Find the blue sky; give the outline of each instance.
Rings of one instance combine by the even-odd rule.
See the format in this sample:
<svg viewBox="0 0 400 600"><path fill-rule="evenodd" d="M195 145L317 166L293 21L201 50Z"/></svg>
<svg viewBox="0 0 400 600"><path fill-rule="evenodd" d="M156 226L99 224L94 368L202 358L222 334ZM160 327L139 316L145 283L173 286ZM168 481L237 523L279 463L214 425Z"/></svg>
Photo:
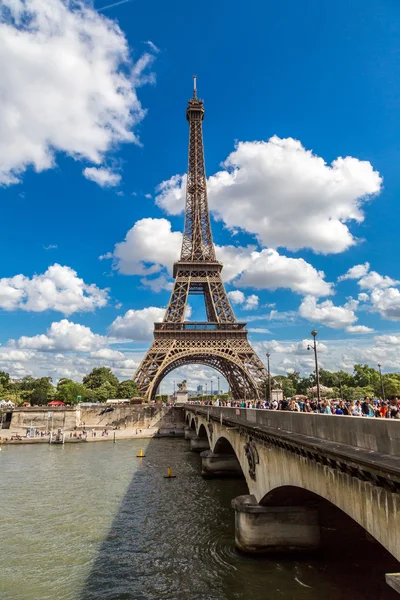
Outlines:
<svg viewBox="0 0 400 600"><path fill-rule="evenodd" d="M354 362L382 363L385 370L400 370L398 355L400 308L398 256L399 126L400 6L394 1L278 2L205 2L202 7L178 0L172 6L156 1L140 4L131 0L108 9L105 2L80 8L57 0L28 0L16 3L6 0L2 9L0 59L5 66L0 92L5 101L0 111L0 175L2 206L0 293L0 366L18 377L25 374L79 377L98 364L109 364L120 378L130 377L151 341L151 322L160 318L169 298L171 279L168 269L177 256L183 224L184 180L171 177L185 175L188 131L184 113L196 72L199 94L205 101L204 137L214 240L225 263L227 286L238 320L248 320L252 342L262 357L270 349L273 370L282 373L294 367L307 374L313 367L305 342L313 326L319 330L322 366L349 369ZM171 375L165 386L170 390L173 380L187 375L194 386L210 378L209 370L196 367ZM192 300L192 319L201 318L201 307ZM51 7L50 25L43 15Z"/></svg>

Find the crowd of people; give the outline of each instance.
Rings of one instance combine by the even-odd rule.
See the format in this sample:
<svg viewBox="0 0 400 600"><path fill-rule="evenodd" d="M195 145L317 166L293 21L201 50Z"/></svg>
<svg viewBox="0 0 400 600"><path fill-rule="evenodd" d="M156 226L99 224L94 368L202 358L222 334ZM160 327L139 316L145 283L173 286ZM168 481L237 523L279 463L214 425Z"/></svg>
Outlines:
<svg viewBox="0 0 400 600"><path fill-rule="evenodd" d="M304 397L300 398L296 397L287 399L267 401L222 401L218 399L214 402L194 402L198 404L226 407L289 411L294 412L319 413L333 415L340 415L360 417L391 418L400 419L400 401L397 396L393 396L388 400L371 399L369 396L359 400L346 401L339 399L332 400L326 399L317 400L317 399L310 400Z"/></svg>

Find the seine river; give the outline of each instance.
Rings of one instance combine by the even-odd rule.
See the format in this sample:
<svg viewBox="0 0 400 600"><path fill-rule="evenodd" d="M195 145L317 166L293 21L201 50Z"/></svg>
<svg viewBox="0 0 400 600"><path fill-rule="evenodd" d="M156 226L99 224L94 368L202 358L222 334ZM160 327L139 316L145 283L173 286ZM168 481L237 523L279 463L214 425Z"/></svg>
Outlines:
<svg viewBox="0 0 400 600"><path fill-rule="evenodd" d="M0 455L0 600L265 600L396 600L397 596L384 582L383 574L392 568L391 561L378 545L361 537L355 546L345 544L320 553L319 557L312 560L251 558L238 554L234 548L234 515L229 503L233 497L247 492L246 484L239 480L203 480L200 474L200 457L188 450L188 443L182 440L160 439L67 445L3 446ZM163 478L169 465L179 476L171 481ZM146 451L145 459L136 459L140 447ZM327 533L336 531L336 527L325 527Z"/></svg>

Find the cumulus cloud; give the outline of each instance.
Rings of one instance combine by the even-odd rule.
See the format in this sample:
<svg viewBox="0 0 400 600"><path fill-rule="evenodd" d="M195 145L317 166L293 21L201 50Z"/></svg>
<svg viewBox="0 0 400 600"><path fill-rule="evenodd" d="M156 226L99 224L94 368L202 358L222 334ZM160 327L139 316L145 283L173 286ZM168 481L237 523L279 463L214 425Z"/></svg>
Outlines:
<svg viewBox="0 0 400 600"><path fill-rule="evenodd" d="M110 170L105 168L88 167L83 170L83 175L88 179L96 183L102 187L114 187L120 184L121 179L121 175Z"/></svg>
<svg viewBox="0 0 400 600"><path fill-rule="evenodd" d="M301 294L311 294L317 296L330 295L332 291L332 284L324 280L325 275L303 259L286 257L271 249L256 251L254 246L238 247L230 245L226 246L216 246L217 259L223 263L222 278L227 282L232 281L239 286L273 290L285 288ZM165 268L171 273L173 263L179 258L182 240L182 232L172 232L171 223L166 219L146 218L138 221L128 232L124 241L116 244L113 252L99 257L112 259L114 268L125 274L136 274L151 275L159 272ZM155 291L171 288L164 276L164 279L141 280Z"/></svg>
<svg viewBox="0 0 400 600"><path fill-rule="evenodd" d="M90 355L93 358L104 359L102 360L113 361L120 360L124 359L124 355L122 352L108 348L101 348L101 349L91 352Z"/></svg>
<svg viewBox="0 0 400 600"><path fill-rule="evenodd" d="M337 158L329 165L320 157L305 149L299 141L291 138L284 139L274 136L267 141L239 142L234 150L223 163L223 169L208 179L208 192L210 207L216 218L221 219L229 228L242 229L256 236L261 244L272 247L284 247L294 250L306 247L325 254L342 252L357 242L348 226L349 221L362 222L364 218L362 206L366 199L380 191L383 180L368 161L361 161L354 157ZM157 189L157 204L169 214L177 214L183 211L186 181L185 176L174 175L170 180L162 182Z"/></svg>
<svg viewBox="0 0 400 600"><path fill-rule="evenodd" d="M370 264L367 262L363 264L361 264L355 265L348 270L345 274L341 275L338 279L339 282L342 281L350 279L359 279L368 273L368 272L370 268Z"/></svg>
<svg viewBox="0 0 400 600"><path fill-rule="evenodd" d="M53 322L45 334L40 334L30 337L22 336L17 340L10 340L9 345L21 349L32 349L44 351L72 351L87 352L103 347L107 342L107 338L101 335L94 334L89 327L71 322L66 319L57 322Z"/></svg>
<svg viewBox="0 0 400 600"><path fill-rule="evenodd" d="M263 350L270 352L272 354L289 354L309 356L309 347L313 344L312 340L304 339L297 342L285 342L274 340L269 340L262 343ZM319 353L324 353L328 352L328 347L323 343L317 341L317 347ZM311 359L314 360L314 358L310 356Z"/></svg>
<svg viewBox="0 0 400 600"><path fill-rule="evenodd" d="M244 293L239 290L233 290L228 292L228 296L231 303L235 305L242 304L245 302L245 297Z"/></svg>
<svg viewBox="0 0 400 600"><path fill-rule="evenodd" d="M371 304L371 308L374 312L378 312L383 318L390 320L400 320L400 291L396 288L390 287L386 289L382 289L378 288L373 290L370 295Z"/></svg>
<svg viewBox="0 0 400 600"><path fill-rule="evenodd" d="M357 304L357 301L352 300L343 306L335 306L331 300L327 300L319 304L314 296L306 296L303 300L299 308L299 313L301 317L315 323L321 323L332 328L344 328L352 325L357 321L357 317L354 312Z"/></svg>
<svg viewBox="0 0 400 600"><path fill-rule="evenodd" d="M171 272L173 263L179 258L182 240L182 232L172 232L170 222L166 219L145 218L138 221L127 233L124 241L116 244L113 252L99 258L112 258L114 267L122 274L130 274L149 275L157 273L165 267Z"/></svg>
<svg viewBox="0 0 400 600"><path fill-rule="evenodd" d="M232 290L227 294L231 303L235 305L242 305L242 308L246 310L254 310L258 308L259 303L259 299L257 295L253 294L247 297L239 290Z"/></svg>
<svg viewBox="0 0 400 600"><path fill-rule="evenodd" d="M109 329L110 334L116 337L136 341L150 340L153 336L154 322L162 322L165 312L165 308L151 307L150 307L139 310L129 310L122 316L118 316L111 325Z"/></svg>
<svg viewBox="0 0 400 600"><path fill-rule="evenodd" d="M370 265L367 261L366 263L353 266L343 275L338 278L338 282L349 279L354 279L358 280L358 284L361 289L371 290L377 288L382 288L382 289L390 287L400 282L393 279L387 276L383 276L375 271L370 271Z"/></svg>
<svg viewBox="0 0 400 600"><path fill-rule="evenodd" d="M27 311L39 312L52 309L68 315L80 311L92 311L97 308L106 306L108 301L108 290L102 290L94 284L86 284L82 279L78 277L76 271L67 266L62 266L58 264L54 264L47 269L45 273L30 278L21 274L8 278L0 278L0 308L11 311L19 309Z"/></svg>
<svg viewBox="0 0 400 600"><path fill-rule="evenodd" d="M134 129L146 114L137 97L137 87L153 78L146 73L154 55L146 53L135 64L131 61L127 41L122 31L115 22L98 13L88 5L67 0L3 0L0 12L0 63L2 67L0 83L0 184L7 185L17 182L29 165L39 172L54 166L56 152L63 152L77 159L85 159L97 164L101 163L106 152L121 142L138 142Z"/></svg>
<svg viewBox="0 0 400 600"><path fill-rule="evenodd" d="M351 325L346 328L347 333L365 334L370 333L374 331L374 329L366 326L360 325Z"/></svg>
<svg viewBox="0 0 400 600"><path fill-rule="evenodd" d="M281 255L277 251L270 249L264 249L260 252L254 251L250 254L248 262L242 273L235 281L237 285L259 289L264 289L275 290L279 288L286 288L301 294L309 294L317 296L329 295L332 293L331 284L324 280L324 273L317 270L303 259L299 258L291 258Z"/></svg>

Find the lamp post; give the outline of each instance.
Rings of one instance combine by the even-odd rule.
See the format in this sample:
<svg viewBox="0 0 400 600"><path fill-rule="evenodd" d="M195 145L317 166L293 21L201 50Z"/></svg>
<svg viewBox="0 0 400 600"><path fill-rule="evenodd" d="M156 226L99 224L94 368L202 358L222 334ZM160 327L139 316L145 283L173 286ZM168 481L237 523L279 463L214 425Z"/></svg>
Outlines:
<svg viewBox="0 0 400 600"><path fill-rule="evenodd" d="M377 365L379 369L380 378L382 394L382 400L384 401L386 400L385 395L383 380L381 369L381 364L377 363L379 364Z"/></svg>
<svg viewBox="0 0 400 600"><path fill-rule="evenodd" d="M312 346L308 345L308 350L312 349L314 350L315 362L316 383L317 389L317 400L319 404L321 399L320 394L319 372L318 367L317 347L316 340L317 332L318 331L314 330L310 333L313 337L313 344Z"/></svg>
<svg viewBox="0 0 400 600"><path fill-rule="evenodd" d="M206 381L205 385L206 391L206 399L208 394L207 391L207 387L208 385Z"/></svg>
<svg viewBox="0 0 400 600"><path fill-rule="evenodd" d="M218 375L217 379L218 383L218 387L217 394L219 397L220 393L220 378Z"/></svg>
<svg viewBox="0 0 400 600"><path fill-rule="evenodd" d="M341 400L343 400L342 383L340 376L338 376L339 386L340 390L340 394Z"/></svg>
<svg viewBox="0 0 400 600"><path fill-rule="evenodd" d="M266 353L267 359L268 377L268 401L271 402L271 383L270 364L270 353L268 352Z"/></svg>

